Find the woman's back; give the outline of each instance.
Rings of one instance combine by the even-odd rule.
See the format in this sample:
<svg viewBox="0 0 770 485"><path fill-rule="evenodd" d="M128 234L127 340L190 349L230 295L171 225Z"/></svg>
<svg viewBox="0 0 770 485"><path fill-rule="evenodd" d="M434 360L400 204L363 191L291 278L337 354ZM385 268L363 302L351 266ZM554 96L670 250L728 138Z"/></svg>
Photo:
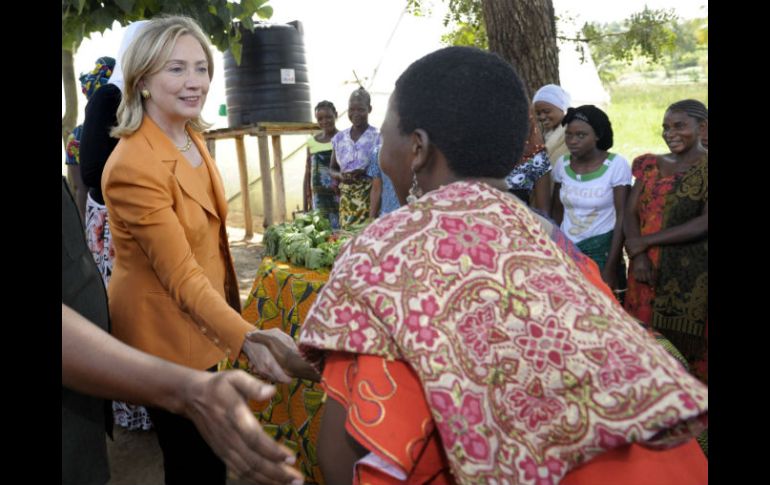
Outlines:
<svg viewBox="0 0 770 485"><path fill-rule="evenodd" d="M550 239L527 209L511 196L480 183L458 182L428 193L417 203L382 217L346 246L302 329L301 343L312 353L312 347L374 355L406 361L418 374L446 448L456 477L462 482L479 482L493 477L485 471L491 462L496 474L516 475L521 472L499 453L513 449L524 450L515 462L555 460L564 472L576 464L573 458L553 454L550 443L558 439L561 448L580 450L583 461L601 452L589 445L605 431L627 437L633 428L638 440L647 440L666 427L661 422L645 430L634 424L644 417L671 409L684 424L705 411L706 389L690 389L686 372L605 294L584 280L580 271ZM678 394L690 395L695 407L687 409L674 404ZM463 434L457 434L452 424L460 416L464 416ZM589 394L591 406L576 405ZM616 399L625 399L628 405L618 409ZM564 427L563 419L579 425ZM667 391L651 393L652 386Z"/></svg>

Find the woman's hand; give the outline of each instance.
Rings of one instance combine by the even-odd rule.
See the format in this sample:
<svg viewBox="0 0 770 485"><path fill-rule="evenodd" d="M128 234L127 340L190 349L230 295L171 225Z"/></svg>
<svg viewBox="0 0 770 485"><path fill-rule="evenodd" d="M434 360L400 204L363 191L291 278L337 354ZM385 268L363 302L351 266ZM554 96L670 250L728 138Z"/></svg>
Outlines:
<svg viewBox="0 0 770 485"><path fill-rule="evenodd" d="M249 361L249 368L252 373L265 380L274 382L291 383L291 376L286 373L281 365L268 347L261 343L249 341L247 333L247 338L243 344L242 351L247 357Z"/></svg>
<svg viewBox="0 0 770 485"><path fill-rule="evenodd" d="M304 482L300 473L291 466L295 461L293 452L284 446L277 443L264 432L247 403L248 399L262 401L270 398L276 392L274 387L263 383L241 371L233 371L212 373L198 372L184 388L183 399L184 403L183 414L192 420L208 444L226 464L228 469L240 479L259 484L300 484Z"/></svg>
<svg viewBox="0 0 770 485"><path fill-rule="evenodd" d="M655 277L654 270L650 258L644 253L642 253L633 258L632 271L635 280L639 283L644 283L653 286Z"/></svg>
<svg viewBox="0 0 770 485"><path fill-rule="evenodd" d="M625 247L629 258L633 259L633 258L647 250L649 245L646 243L643 237L634 237L626 239L625 243Z"/></svg>
<svg viewBox="0 0 770 485"><path fill-rule="evenodd" d="M267 375L271 378L273 373L279 377L288 375L298 378L310 380L316 382L320 381L320 376L316 371L300 354L297 346L292 337L277 329L273 328L268 330L255 330L246 334L245 349L247 344L261 346L269 351L271 359L267 359L264 355L260 356L262 362L271 360L279 366L281 372L275 372L275 367L269 364L264 367L272 373ZM257 372L266 373L258 367ZM289 382L287 379L280 382Z"/></svg>
<svg viewBox="0 0 770 485"><path fill-rule="evenodd" d="M354 182L362 177L365 173L365 169L359 169L347 172L341 173L342 179L345 183L350 183Z"/></svg>

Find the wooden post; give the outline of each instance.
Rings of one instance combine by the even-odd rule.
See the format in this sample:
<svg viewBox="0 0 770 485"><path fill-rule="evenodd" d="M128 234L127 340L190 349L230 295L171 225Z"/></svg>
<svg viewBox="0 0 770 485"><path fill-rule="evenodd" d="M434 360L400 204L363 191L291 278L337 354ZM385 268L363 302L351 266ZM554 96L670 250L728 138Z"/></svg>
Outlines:
<svg viewBox="0 0 770 485"><path fill-rule="evenodd" d="M240 183L242 198L245 227L245 239L250 240L253 236L253 224L251 210L246 157L243 134L235 137L237 155L240 178Z"/></svg>
<svg viewBox="0 0 770 485"><path fill-rule="evenodd" d="M282 165L282 153L280 135L272 135L272 140L274 167L274 182L276 190L277 218L278 222L285 222L287 213L284 181Z"/></svg>
<svg viewBox="0 0 770 485"><path fill-rule="evenodd" d="M270 170L270 163L269 152L266 135L259 135L258 140L260 163L260 175L262 183L263 195L263 211L264 213L263 224L264 229L268 227L273 223L273 191Z"/></svg>

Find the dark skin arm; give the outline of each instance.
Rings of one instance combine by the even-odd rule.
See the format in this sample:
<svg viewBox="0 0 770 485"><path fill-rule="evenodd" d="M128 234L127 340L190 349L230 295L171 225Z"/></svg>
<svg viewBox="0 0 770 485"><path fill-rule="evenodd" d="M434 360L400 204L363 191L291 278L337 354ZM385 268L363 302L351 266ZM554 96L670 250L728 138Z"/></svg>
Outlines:
<svg viewBox="0 0 770 485"><path fill-rule="evenodd" d="M549 214L551 209L552 199L550 191L551 189L551 173L549 172L539 178L534 185L532 197L532 206L537 209L541 210L544 214Z"/></svg>
<svg viewBox="0 0 770 485"><path fill-rule="evenodd" d="M692 241L708 235L708 216L707 211L708 203L706 202L701 215L692 219L685 223L667 228L658 232L653 233L627 240L626 245L629 254L637 255L645 251L652 246L676 244Z"/></svg>
<svg viewBox="0 0 770 485"><path fill-rule="evenodd" d="M643 183L637 179L632 188L625 209L625 216L623 221L626 249L632 262L631 270L635 280L640 283L653 284L655 276L651 260L645 251L633 255L629 248L628 243L629 241L640 238L640 225L638 207L639 200L643 187Z"/></svg>
<svg viewBox="0 0 770 485"><path fill-rule="evenodd" d="M238 371L216 373L202 372L178 365L134 349L119 341L62 303L62 385L98 397L124 400L161 407L191 419L209 445L224 460L231 472L251 483L302 483L300 474L285 463L294 463L292 452L265 434L246 402L250 399L262 401L272 396L276 389Z"/></svg>
<svg viewBox="0 0 770 485"><path fill-rule="evenodd" d="M326 402L320 428L317 448L319 465L323 475L325 483L334 484L352 484L354 463L366 455L369 452L344 430L347 414L346 409L336 399L329 398Z"/></svg>
<svg viewBox="0 0 770 485"><path fill-rule="evenodd" d="M616 218L608 259L605 266L602 270L602 278L612 290L617 289L617 268L622 256L622 252L624 236L623 231L623 222L625 211L625 206L629 188L625 185L613 187L613 195Z"/></svg>
<svg viewBox="0 0 770 485"><path fill-rule="evenodd" d="M560 226L563 220L564 212L564 208L561 202L560 198L560 194L561 184L556 182L553 189L551 209L551 218Z"/></svg>
<svg viewBox="0 0 770 485"><path fill-rule="evenodd" d="M381 202L382 186L382 178L372 178L372 186L370 194L370 206L369 217L373 219L377 218L379 214Z"/></svg>
<svg viewBox="0 0 770 485"><path fill-rule="evenodd" d="M337 160L336 155L336 151L332 150L330 162L330 176L340 182L342 179L341 169Z"/></svg>
<svg viewBox="0 0 770 485"><path fill-rule="evenodd" d="M303 183L303 191L304 195L303 202L303 210L307 212L312 208L312 198L311 179L310 181L311 173L311 154L309 148L307 150L307 154L305 172Z"/></svg>

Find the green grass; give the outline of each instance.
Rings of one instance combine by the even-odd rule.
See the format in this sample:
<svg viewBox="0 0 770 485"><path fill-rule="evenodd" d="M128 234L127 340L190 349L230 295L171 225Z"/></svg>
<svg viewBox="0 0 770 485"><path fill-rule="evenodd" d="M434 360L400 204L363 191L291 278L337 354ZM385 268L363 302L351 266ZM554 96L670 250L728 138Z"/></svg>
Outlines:
<svg viewBox="0 0 770 485"><path fill-rule="evenodd" d="M612 123L614 135L614 144L611 150L625 157L630 162L636 157L646 152L664 153L668 151L661 135L661 125L665 110L671 103L688 98L700 100L708 106L708 83L695 83L693 84L636 84L616 85L609 88L611 100L607 113Z"/></svg>

